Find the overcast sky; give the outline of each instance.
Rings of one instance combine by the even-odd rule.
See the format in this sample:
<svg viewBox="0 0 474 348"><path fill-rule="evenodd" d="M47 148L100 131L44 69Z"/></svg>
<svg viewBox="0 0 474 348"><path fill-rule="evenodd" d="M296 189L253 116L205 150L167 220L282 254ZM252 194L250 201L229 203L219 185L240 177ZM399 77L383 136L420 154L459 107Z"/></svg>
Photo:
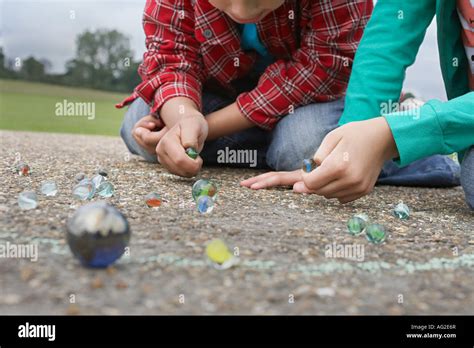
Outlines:
<svg viewBox="0 0 474 348"><path fill-rule="evenodd" d="M92 30L100 28L116 29L129 36L136 59L140 58L144 49L144 37L141 25L142 11L146 0L0 0L0 44L8 57L24 57L32 55L38 58L45 58L52 62L54 72L62 72L66 61L74 57L76 35L87 29ZM408 70L406 79L405 88L416 91L426 99L434 98L446 99L442 83L436 44L436 26L432 23L421 48L415 65Z"/></svg>

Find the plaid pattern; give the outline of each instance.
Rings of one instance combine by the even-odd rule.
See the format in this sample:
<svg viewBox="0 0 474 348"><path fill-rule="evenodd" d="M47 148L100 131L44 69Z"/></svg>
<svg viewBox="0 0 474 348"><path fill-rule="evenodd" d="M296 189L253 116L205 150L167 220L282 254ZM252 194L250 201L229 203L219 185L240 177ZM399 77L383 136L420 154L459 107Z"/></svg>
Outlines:
<svg viewBox="0 0 474 348"><path fill-rule="evenodd" d="M344 96L355 52L373 8L372 0L286 0L284 4L257 23L258 33L262 43L276 59L259 78L258 84L253 90L238 94L236 101L243 115L263 129L272 129L281 117L287 115L291 109L312 103L332 101ZM215 8L206 0L147 0L143 20L147 50L139 70L142 81L135 89L133 94L117 106L122 107L140 96L150 105L152 113L157 114L162 105L171 98L181 96L191 98L202 110L202 88L205 83L217 85L231 96L234 91L231 82L249 76L256 61L256 53L252 51L242 51L240 43L240 35L236 24L223 12Z"/></svg>
<svg viewBox="0 0 474 348"><path fill-rule="evenodd" d="M457 0L458 11L462 28L462 37L466 52L468 60L469 67L468 74L470 89L474 91L474 0Z"/></svg>

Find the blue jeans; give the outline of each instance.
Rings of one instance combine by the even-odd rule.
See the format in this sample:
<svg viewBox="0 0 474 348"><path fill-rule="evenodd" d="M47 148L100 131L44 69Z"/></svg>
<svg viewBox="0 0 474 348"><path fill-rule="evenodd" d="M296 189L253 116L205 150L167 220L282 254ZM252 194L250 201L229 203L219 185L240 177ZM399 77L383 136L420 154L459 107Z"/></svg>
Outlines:
<svg viewBox="0 0 474 348"><path fill-rule="evenodd" d="M283 118L270 133L256 127L214 140L206 143L201 154L205 165L223 165L235 167L249 167L261 169L271 169L281 171L288 171L300 168L303 159L312 157L326 135L336 127L344 106L344 101L341 99L333 102L312 104L295 109L294 113ZM383 167L377 183L387 185L436 187L449 187L458 186L461 180L466 194L466 200L470 206L474 208L474 151L472 147L466 155L462 164L462 175L458 164L446 156L436 155L416 161L407 166L400 168L392 161L387 161ZM125 116L121 130L121 135L130 152L141 156L150 162L157 162L156 156L149 154L136 143L131 133L134 124L143 117L149 114L149 107L142 99L137 99L130 106ZM256 152L256 163L231 163L227 161L219 161L219 154L225 150L230 151L248 150ZM203 95L204 114L220 109L233 101L205 91Z"/></svg>
<svg viewBox="0 0 474 348"><path fill-rule="evenodd" d="M344 101L341 99L333 102L312 104L295 109L294 113L283 118L270 133L257 127L238 132L215 140L206 142L203 150L200 155L205 165L219 165L223 164L227 166L288 171L300 168L303 159L312 157L326 134L337 127L337 122L343 111ZM149 162L157 162L156 156L149 154L137 144L131 133L134 125L141 118L149 114L150 107L141 99L136 99L130 106L125 116L120 133L130 152L141 156ZM233 101L207 92L203 96L203 114L207 114L224 107ZM221 161L223 153L237 152L242 150L255 152L256 161L252 163L239 161Z"/></svg>
<svg viewBox="0 0 474 348"><path fill-rule="evenodd" d="M464 190L467 202L470 208L474 210L474 146L472 146L466 153L464 157L463 161L461 165L461 183Z"/></svg>

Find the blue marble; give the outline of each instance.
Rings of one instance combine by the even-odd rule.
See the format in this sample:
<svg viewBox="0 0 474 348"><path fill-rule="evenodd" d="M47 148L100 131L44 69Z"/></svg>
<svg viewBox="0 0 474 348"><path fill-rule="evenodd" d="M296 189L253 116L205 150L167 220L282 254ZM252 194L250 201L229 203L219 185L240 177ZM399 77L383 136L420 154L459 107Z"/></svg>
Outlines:
<svg viewBox="0 0 474 348"><path fill-rule="evenodd" d="M210 197L206 195L201 195L198 199L196 203L198 211L202 214L207 214L211 213L214 208L214 200Z"/></svg>
<svg viewBox="0 0 474 348"><path fill-rule="evenodd" d="M73 254L85 267L98 268L105 268L121 257L129 243L131 235L129 224L124 215L111 205L104 202L93 202L78 208L74 215L68 220L66 236L68 244Z"/></svg>
<svg viewBox="0 0 474 348"><path fill-rule="evenodd" d="M302 166L302 170L307 173L309 173L315 169L317 168L316 162L312 159L304 159L303 162Z"/></svg>

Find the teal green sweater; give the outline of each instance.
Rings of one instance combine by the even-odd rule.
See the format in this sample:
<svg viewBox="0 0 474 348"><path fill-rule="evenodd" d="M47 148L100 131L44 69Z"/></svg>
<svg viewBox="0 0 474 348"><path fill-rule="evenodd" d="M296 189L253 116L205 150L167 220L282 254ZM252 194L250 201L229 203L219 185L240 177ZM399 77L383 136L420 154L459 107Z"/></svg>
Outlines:
<svg viewBox="0 0 474 348"><path fill-rule="evenodd" d="M391 128L400 156L398 163L403 166L421 158L436 154L449 154L455 152L462 152L474 144L474 92L470 92L468 84L468 63L461 36L461 27L454 0L379 0L366 29L356 55L347 93L344 112L340 121L340 125L353 121L359 121L383 115ZM430 100L414 113L399 112L384 114L386 106L398 101L407 67L413 64L427 28L435 14L438 28L438 43L441 69L449 102ZM432 73L432 67L426 66L426 74Z"/></svg>

